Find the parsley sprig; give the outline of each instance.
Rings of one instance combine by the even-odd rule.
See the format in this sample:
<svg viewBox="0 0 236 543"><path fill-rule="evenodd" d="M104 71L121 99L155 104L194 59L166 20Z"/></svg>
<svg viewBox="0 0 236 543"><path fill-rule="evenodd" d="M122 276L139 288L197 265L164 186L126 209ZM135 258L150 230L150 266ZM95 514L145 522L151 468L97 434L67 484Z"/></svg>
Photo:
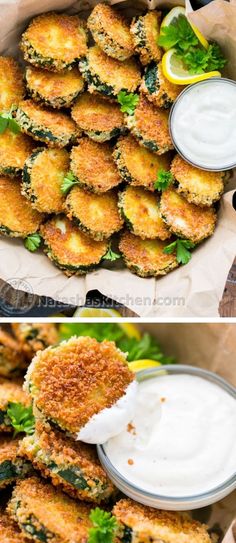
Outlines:
<svg viewBox="0 0 236 543"><path fill-rule="evenodd" d="M64 178L61 187L61 192L65 195L69 192L72 187L78 184L78 182L72 172L68 172L66 176Z"/></svg>
<svg viewBox="0 0 236 543"><path fill-rule="evenodd" d="M40 246L42 242L42 238L39 233L35 233L28 236L24 239L24 244L25 248L31 252L35 252Z"/></svg>
<svg viewBox="0 0 236 543"><path fill-rule="evenodd" d="M121 256L120 254L113 251L110 245L107 252L103 257L103 260L114 261L120 258L121 258Z"/></svg>
<svg viewBox="0 0 236 543"><path fill-rule="evenodd" d="M13 105L10 110L9 112L4 112L0 114L0 134L4 133L6 129L8 129L17 135L20 131L20 127L16 121L13 117L13 112L14 112L16 108L17 107Z"/></svg>
<svg viewBox="0 0 236 543"><path fill-rule="evenodd" d="M134 93L128 93L125 91L120 91L117 98L119 103L121 106L121 112L130 114L131 115L133 114L136 106L138 104L139 98L138 94Z"/></svg>
<svg viewBox="0 0 236 543"><path fill-rule="evenodd" d="M154 185L154 188L159 191L163 191L167 189L173 182L174 178L171 172L163 169L158 170L157 179Z"/></svg>
<svg viewBox="0 0 236 543"><path fill-rule="evenodd" d="M91 511L89 518L92 521L93 527L89 529L88 543L113 543L119 526L116 518L112 514L101 509L98 507Z"/></svg>
<svg viewBox="0 0 236 543"><path fill-rule="evenodd" d="M208 49L200 48L191 48L183 55L181 57L189 71L190 74L200 74L206 72L222 69L227 61L225 60L218 44L212 43L214 44L210 44Z"/></svg>
<svg viewBox="0 0 236 543"><path fill-rule="evenodd" d="M178 50L187 51L191 45L192 46L198 45L198 39L187 19L183 14L181 14L174 18L171 24L162 28L161 33L158 40L158 44L166 49L170 49L170 48L174 47Z"/></svg>
<svg viewBox="0 0 236 543"><path fill-rule="evenodd" d="M31 436L34 432L35 424L35 420L32 409L32 406L27 407L20 403L10 402L9 403L7 411L7 414L11 422L11 424L14 429L14 437L19 433L25 433Z"/></svg>
<svg viewBox="0 0 236 543"><path fill-rule="evenodd" d="M189 250L194 248L195 244L189 240L179 239L168 245L164 248L164 252L165 254L169 254L176 253L176 258L179 264L186 264L190 261L192 254Z"/></svg>

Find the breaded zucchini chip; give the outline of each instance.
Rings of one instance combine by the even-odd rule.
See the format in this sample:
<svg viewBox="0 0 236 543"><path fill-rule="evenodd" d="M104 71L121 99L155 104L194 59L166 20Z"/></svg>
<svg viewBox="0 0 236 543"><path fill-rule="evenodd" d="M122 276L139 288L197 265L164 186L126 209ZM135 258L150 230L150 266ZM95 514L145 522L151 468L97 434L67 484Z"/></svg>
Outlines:
<svg viewBox="0 0 236 543"><path fill-rule="evenodd" d="M17 62L13 58L0 56L0 113L4 112L9 111L12 105L17 105L24 98L25 90L23 80L23 74L22 70Z"/></svg>
<svg viewBox="0 0 236 543"><path fill-rule="evenodd" d="M135 48L135 51L139 54L141 63L145 65L149 64L152 61L160 61L162 54L162 49L157 43L160 31L161 16L161 12L156 11L152 10L154 11L149 11L146 15L133 19L130 30L132 35Z"/></svg>
<svg viewBox="0 0 236 543"><path fill-rule="evenodd" d="M118 201L117 194L112 191L107 192L103 194L97 194L85 191L76 185L70 192L66 200L67 216L83 231L91 236L94 240L101 240L109 238L114 233L119 231L123 225L123 219L119 216L118 207Z"/></svg>
<svg viewBox="0 0 236 543"><path fill-rule="evenodd" d="M169 154L167 153L160 156L139 145L136 139L130 134L120 138L113 153L114 158L120 174L123 180L135 186L143 186L148 190L153 192L155 189L155 184L159 170L169 170L171 160Z"/></svg>
<svg viewBox="0 0 236 543"><path fill-rule="evenodd" d="M5 331L0 328L0 376L2 377L13 378L21 372L27 365L24 359L24 357L20 348L17 341L9 334Z"/></svg>
<svg viewBox="0 0 236 543"><path fill-rule="evenodd" d="M22 237L24 238L37 231L43 219L43 215L32 209L30 204L21 194L20 179L17 179L13 181L8 178L2 176L0 179L0 234L6 235L12 237Z"/></svg>
<svg viewBox="0 0 236 543"><path fill-rule="evenodd" d="M161 108L168 109L173 103L177 97L183 89L183 86L173 84L164 76L161 62L157 63L153 62L146 67L145 71L140 88L141 92L156 106Z"/></svg>
<svg viewBox="0 0 236 543"><path fill-rule="evenodd" d="M141 145L147 148L151 151L160 155L174 148L173 147L168 127L168 112L161 109L157 108L142 95L141 96L133 114L126 115L126 122L128 127Z"/></svg>
<svg viewBox="0 0 236 543"><path fill-rule="evenodd" d="M98 95L92 95L89 93L83 93L76 101L71 111L72 117L81 130L87 134L92 139L100 143L109 140L126 132L126 128L123 115L118 104L113 103Z"/></svg>
<svg viewBox="0 0 236 543"><path fill-rule="evenodd" d="M69 154L65 149L47 148L42 147L35 150L31 156L26 160L23 172L22 194L31 202L32 207L43 213L59 213L63 211L64 198L61 189L61 185L64 178L69 169Z"/></svg>
<svg viewBox="0 0 236 543"><path fill-rule="evenodd" d="M51 323L12 323L11 326L19 345L27 360L31 360L36 352L45 348L58 342L59 338L59 335L55 324Z"/></svg>
<svg viewBox="0 0 236 543"><path fill-rule="evenodd" d="M30 461L37 470L39 470L43 477L50 478L53 485L60 488L72 497L90 502L99 503L110 498L114 492L114 487L108 478L98 459L95 446L76 441L57 429L53 428L50 424L38 421L36 425L36 431L34 435L25 437L21 442L20 453Z"/></svg>
<svg viewBox="0 0 236 543"><path fill-rule="evenodd" d="M31 154L36 145L34 140L33 140L26 135L21 133L15 134L11 130L7 129L2 133L0 135L0 175L13 177L17 176L21 174L26 160Z"/></svg>
<svg viewBox="0 0 236 543"><path fill-rule="evenodd" d="M89 505L74 501L69 497L55 489L52 485L41 480L38 477L34 476L23 481L19 481L14 490L8 506L8 512L11 516L18 524L23 533L27 536L27 539L39 542L48 543L85 543L88 538L88 530L91 526L89 515L91 510Z"/></svg>
<svg viewBox="0 0 236 543"><path fill-rule="evenodd" d="M100 3L95 6L87 21L88 27L92 34L94 40L101 49L109 56L119 60L123 61L131 57L134 52L134 49L129 27L124 18L111 6Z"/></svg>
<svg viewBox="0 0 236 543"><path fill-rule="evenodd" d="M194 204L190 203L173 188L170 188L163 192L161 197L160 208L162 218L173 233L182 238L188 239L194 243L198 243L213 234L215 228L217 217L214 208L202 208Z"/></svg>
<svg viewBox="0 0 236 543"><path fill-rule="evenodd" d="M17 438L14 439L10 436L1 436L0 439L0 490L4 488L18 479L24 479L29 472L31 468L31 464L25 459L19 455L19 446L20 440Z"/></svg>
<svg viewBox="0 0 236 543"><path fill-rule="evenodd" d="M116 503L113 509L113 514L116 516L117 520L123 529L118 541L125 543L133 541L137 543L147 543L152 542L159 543L211 543L210 537L207 531L206 526L195 520L191 519L188 514L176 512L159 510L142 505L130 499L122 499Z"/></svg>
<svg viewBox="0 0 236 543"><path fill-rule="evenodd" d="M49 259L68 276L75 274L82 275L89 272L97 266L105 255L108 249L108 241L95 241L87 235L82 232L65 217L59 215L48 220L41 228L41 232L45 245L45 251Z"/></svg>
<svg viewBox="0 0 236 543"><path fill-rule="evenodd" d="M159 200L157 196L146 190L140 187L136 187L128 186L124 191L119 194L119 208L122 216L125 220L128 228L137 236L141 237L143 239L153 239L158 238L162 240L165 240L171 237L170 232L160 215Z"/></svg>
<svg viewBox="0 0 236 543"><path fill-rule="evenodd" d="M68 115L63 112L55 111L37 104L31 100L25 100L20 102L16 113L16 119L21 128L21 130L34 138L35 139L47 143L49 147L65 147L74 140L78 134L78 130L73 120Z"/></svg>
<svg viewBox="0 0 236 543"><path fill-rule="evenodd" d="M175 181L178 185L177 191L181 194L191 203L202 206L210 206L220 198L224 190L224 181L227 175L227 172L211 172L202 170L191 165L185 161L178 155L176 155L171 164L171 173L173 174Z"/></svg>
<svg viewBox="0 0 236 543"><path fill-rule="evenodd" d="M125 355L116 346L114 342L108 341L99 342L92 337L71 337L68 341L63 341L56 347L50 347L43 351L39 351L34 358L27 373L25 386L33 398L35 406L45 419L55 424L63 430L68 432L74 437L80 440L80 432L94 416L111 407L121 398L125 395L130 384L135 385L133 373L129 370Z"/></svg>
<svg viewBox="0 0 236 543"><path fill-rule="evenodd" d="M79 140L78 145L72 148L71 155L71 171L81 187L96 193L100 193L105 192L117 186L122 181L113 159L112 152L112 147L107 143L100 144L84 137Z"/></svg>
<svg viewBox="0 0 236 543"><path fill-rule="evenodd" d="M4 512L3 514L1 511L0 516L0 525L1 543L27 543L27 540L19 529L17 524L13 521L12 520L8 514Z"/></svg>
<svg viewBox="0 0 236 543"><path fill-rule="evenodd" d="M82 57L86 54L87 48L87 33L85 23L77 16L71 16L67 14L57 13L50 12L42 14L34 18L22 36L20 47L23 52L25 60L38 67L51 71L59 72L59 71L72 68L78 61Z"/></svg>
<svg viewBox="0 0 236 543"><path fill-rule="evenodd" d="M88 84L88 90L92 93L96 92L109 97L116 97L120 91L133 92L136 90L141 80L141 73L138 64L135 59L132 58L122 62L107 56L98 46L94 46L89 49L86 57L79 62L79 67L83 77L84 77Z"/></svg>
<svg viewBox="0 0 236 543"><path fill-rule="evenodd" d="M43 69L39 69L29 66L26 69L25 76L26 84L28 92L32 98L36 101L55 108L70 107L79 94L83 91L84 85L83 79L77 68L75 68L69 71L56 73L48 72Z"/></svg>
<svg viewBox="0 0 236 543"><path fill-rule="evenodd" d="M177 267L178 263L174 254L164 254L163 249L167 246L165 242L158 239L152 240L143 240L140 238L127 231L122 234L119 246L120 251L124 259L126 266L133 272L142 277L152 277L165 275L173 269Z"/></svg>
<svg viewBox="0 0 236 543"><path fill-rule="evenodd" d="M0 432L4 432L13 433L13 428L9 417L7 411L11 402L20 403L26 406L30 406L30 399L28 395L23 391L21 381L11 381L0 378Z"/></svg>

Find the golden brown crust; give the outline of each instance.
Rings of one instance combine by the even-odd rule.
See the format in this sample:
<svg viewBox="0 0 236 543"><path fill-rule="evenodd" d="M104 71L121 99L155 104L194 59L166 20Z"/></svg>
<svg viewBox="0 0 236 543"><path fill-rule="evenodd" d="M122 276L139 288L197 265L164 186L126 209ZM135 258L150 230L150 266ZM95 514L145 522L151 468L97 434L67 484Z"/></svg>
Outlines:
<svg viewBox="0 0 236 543"><path fill-rule="evenodd" d="M11 326L13 330L14 334L17 339L20 348L28 360L31 360L34 355L38 350L42 350L45 348L58 342L59 338L59 335L55 324L51 323L12 323Z"/></svg>
<svg viewBox="0 0 236 543"><path fill-rule="evenodd" d="M43 219L43 215L32 209L30 203L21 195L20 180L18 179L11 181L9 178L1 176L0 179L0 227L9 229L9 232L4 230L4 233L13 237L25 237L37 231Z"/></svg>
<svg viewBox="0 0 236 543"><path fill-rule="evenodd" d="M91 13L88 19L88 27L90 30L96 43L110 56L122 60L129 58L134 52L132 40L129 27L124 18L112 7L101 3L102 4L97 4Z"/></svg>
<svg viewBox="0 0 236 543"><path fill-rule="evenodd" d="M77 67L69 71L56 73L52 72L48 72L43 69L36 68L32 66L28 66L26 69L25 76L28 89L33 99L37 101L43 101L47 104L57 108L64 107L69 107L77 95L83 90L84 82L82 77L79 72Z"/></svg>
<svg viewBox="0 0 236 543"><path fill-rule="evenodd" d="M36 145L34 140L24 134L20 133L16 134L7 129L0 135L0 173L6 175L15 176L15 171L22 170L24 166L25 161L31 154ZM15 170L11 173L10 171L11 169Z"/></svg>
<svg viewBox="0 0 236 543"><path fill-rule="evenodd" d="M113 342L105 341L98 343L95 339L88 337L73 337L69 341L61 343L57 348L49 348L44 351L38 352L34 359L29 371L28 380L33 385L32 392L37 408L43 412L44 416L57 422L63 428L73 433L77 433L90 419L93 415L105 408L110 407L124 394L128 385L133 381L134 377L126 362L125 355L118 350Z"/></svg>
<svg viewBox="0 0 236 543"><path fill-rule="evenodd" d="M16 438L12 439L12 437L10 436L0 436L0 464L6 460L12 461L13 462L16 460L19 450L20 439Z"/></svg>
<svg viewBox="0 0 236 543"><path fill-rule="evenodd" d="M0 410L5 411L7 410L9 402L13 402L20 403L26 406L30 405L31 401L28 395L22 388L19 382L16 382L3 379L0 378ZM1 431L12 431L12 427L7 428L6 425L3 429L1 426Z"/></svg>
<svg viewBox="0 0 236 543"><path fill-rule="evenodd" d="M0 56L0 113L4 111L9 111L12 105L18 105L19 101L23 99L25 92L23 81L23 74L22 70L17 62L13 58Z"/></svg>
<svg viewBox="0 0 236 543"><path fill-rule="evenodd" d="M146 97L149 101L153 102L154 105L158 107L166 107L166 102L169 108L171 104L172 104L180 93L185 87L181 85L176 85L171 82L164 76L161 62L159 62L157 66L158 80L158 84L156 87L156 92L150 93L148 88L147 88L145 80L145 76L143 76L140 88L140 90Z"/></svg>
<svg viewBox="0 0 236 543"><path fill-rule="evenodd" d="M0 527L1 543L27 543L26 539L20 531L16 523L12 520L8 514L4 512L5 513L0 513Z"/></svg>
<svg viewBox="0 0 236 543"><path fill-rule="evenodd" d="M152 10L145 15L133 20L130 29L133 39L136 51L139 54L141 63L145 65L149 64L153 60L157 62L161 59L163 52L160 46L158 46L157 41L158 40L162 13L159 11ZM143 40L141 36L138 27L140 23L143 28L143 32L145 36L145 45L141 45Z"/></svg>
<svg viewBox="0 0 236 543"><path fill-rule="evenodd" d="M81 129L85 131L111 131L115 128L121 128L124 124L124 117L118 105L98 95L92 95L89 93L83 93L76 101L71 111L72 117Z"/></svg>
<svg viewBox="0 0 236 543"><path fill-rule="evenodd" d="M27 365L24 359L24 357L17 342L12 338L12 336L0 328L0 375L6 377L13 377L15 373L25 368Z"/></svg>
<svg viewBox="0 0 236 543"><path fill-rule="evenodd" d="M168 112L157 108L142 95L141 96L135 110L134 115L126 117L128 126L136 137L138 137L140 144L145 146L145 141L150 141L155 143L158 147L157 154L161 154L173 148L173 146L168 127Z"/></svg>

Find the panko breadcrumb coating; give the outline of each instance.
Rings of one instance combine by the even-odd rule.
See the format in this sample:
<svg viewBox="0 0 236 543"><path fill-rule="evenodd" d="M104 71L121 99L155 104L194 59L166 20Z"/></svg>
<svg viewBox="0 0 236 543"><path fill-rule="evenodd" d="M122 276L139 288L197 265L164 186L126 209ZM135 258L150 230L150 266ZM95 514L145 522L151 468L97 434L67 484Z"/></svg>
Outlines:
<svg viewBox="0 0 236 543"><path fill-rule="evenodd" d="M31 360L36 352L44 349L49 346L57 343L59 339L59 334L55 324L51 323L12 323L11 325L15 336L22 351L27 359L27 360Z"/></svg>
<svg viewBox="0 0 236 543"><path fill-rule="evenodd" d="M21 133L16 134L7 128L3 133L0 134L0 175L6 175L12 177L17 176L21 174L26 160L31 154L36 146L35 141L26 135Z"/></svg>
<svg viewBox="0 0 236 543"><path fill-rule="evenodd" d="M7 412L10 402L19 403L26 406L29 406L31 402L29 395L22 389L22 383L19 381L11 381L1 378L0 379L0 432L13 433L14 430L12 426L9 418Z"/></svg>
<svg viewBox="0 0 236 543"><path fill-rule="evenodd" d="M3 514L1 511L0 516L0 527L1 543L27 543L27 540L19 529L17 524L12 520L8 514L4 512Z"/></svg>
<svg viewBox="0 0 236 543"><path fill-rule="evenodd" d="M87 23L94 40L103 51L108 55L116 59L123 61L132 56L134 49L129 27L124 18L111 6L100 3L95 6L88 19Z"/></svg>
<svg viewBox="0 0 236 543"><path fill-rule="evenodd" d="M54 108L70 107L78 95L83 91L84 85L83 78L76 67L69 71L56 73L48 72L43 69L39 69L32 66L26 67L25 78L28 92L35 101L43 103Z"/></svg>
<svg viewBox="0 0 236 543"><path fill-rule="evenodd" d="M119 541L123 542L125 533L130 537L129 541L134 541L137 543L148 543L152 542L161 543L211 543L210 537L207 531L206 526L195 520L191 519L188 514L169 511L160 510L148 507L135 502L130 499L122 499L116 503L113 509L113 513L123 528L123 538L121 534Z"/></svg>
<svg viewBox="0 0 236 543"><path fill-rule="evenodd" d="M25 92L23 81L23 73L21 68L17 62L13 58L0 56L0 113L9 111L13 105L17 106L19 102L23 99Z"/></svg>
<svg viewBox="0 0 236 543"><path fill-rule="evenodd" d="M135 51L139 54L141 63L145 65L149 64L152 60L157 62L161 59L163 52L161 48L157 43L160 31L160 28L162 13L159 11L152 10L147 12L144 16L140 16L134 19L133 19L130 30L134 41Z"/></svg>
<svg viewBox="0 0 236 543"><path fill-rule="evenodd" d="M181 85L176 85L172 83L164 76L161 62L158 63L152 62L146 69L141 83L140 90L146 97L149 101L153 102L155 106L167 109L171 106L184 87Z"/></svg>
<svg viewBox="0 0 236 543"><path fill-rule="evenodd" d="M18 178L13 181L7 177L2 176L0 179L0 234L6 235L12 237L26 237L31 234L35 233L38 229L43 219L43 214L38 213L38 211L32 209L31 205L21 193L20 180Z"/></svg>
<svg viewBox="0 0 236 543"><path fill-rule="evenodd" d="M112 407L124 394L129 384L134 380L134 376L128 367L125 355L116 347L114 342L104 341L100 343L89 337L73 337L69 340L63 342L56 347L47 349L37 353L30 366L27 374L25 386L33 398L37 408L45 418L55 422L61 429L66 430L75 436L93 416L106 408Z"/></svg>
<svg viewBox="0 0 236 543"><path fill-rule="evenodd" d="M9 378L13 378L17 375L28 366L25 360L22 352L17 341L7 332L0 328L0 376Z"/></svg>
<svg viewBox="0 0 236 543"><path fill-rule="evenodd" d="M19 454L19 449L20 439L16 438L13 439L11 436L0 436L0 490L11 484L18 479L24 479L31 469L31 465L26 459L22 458Z"/></svg>

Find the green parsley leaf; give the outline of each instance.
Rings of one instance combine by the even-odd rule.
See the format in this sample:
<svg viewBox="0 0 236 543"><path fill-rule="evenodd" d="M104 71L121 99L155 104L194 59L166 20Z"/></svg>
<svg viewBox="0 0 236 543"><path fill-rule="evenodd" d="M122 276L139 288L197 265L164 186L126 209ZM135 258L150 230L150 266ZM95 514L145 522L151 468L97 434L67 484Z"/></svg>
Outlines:
<svg viewBox="0 0 236 543"><path fill-rule="evenodd" d="M103 257L104 260L114 261L122 257L121 256L119 253L115 253L112 249L111 246L110 246L107 252Z"/></svg>
<svg viewBox="0 0 236 543"><path fill-rule="evenodd" d="M188 50L190 46L198 45L198 39L193 30L187 19L184 15L180 14L179 16L173 19L172 23L168 26L162 28L158 41L159 45L167 49L174 47L179 50L184 51Z"/></svg>
<svg viewBox="0 0 236 543"><path fill-rule="evenodd" d="M9 130L13 132L15 134L21 133L20 132L20 127L14 118L9 118L8 122L8 126Z"/></svg>
<svg viewBox="0 0 236 543"><path fill-rule="evenodd" d="M136 106L138 104L139 98L138 94L134 93L128 93L125 91L120 91L117 98L119 103L121 106L121 112L130 114L131 115L133 114Z"/></svg>
<svg viewBox="0 0 236 543"><path fill-rule="evenodd" d="M78 182L74 176L72 172L68 172L68 173L64 178L61 187L61 191L65 196L69 191L74 185L78 184Z"/></svg>
<svg viewBox="0 0 236 543"><path fill-rule="evenodd" d="M181 58L188 69L190 74L198 74L215 70L218 70L224 67L226 60L223 56L219 46L216 44L210 44L207 50L201 47L190 48L186 53L178 52L178 56Z"/></svg>
<svg viewBox="0 0 236 543"><path fill-rule="evenodd" d="M156 190L163 191L165 190L173 183L174 179L174 178L171 172L163 169L158 170L157 179L154 185L154 187Z"/></svg>
<svg viewBox="0 0 236 543"><path fill-rule="evenodd" d="M163 252L166 254L170 254L174 252L176 253L176 258L179 264L187 264L190 260L192 255L189 249L193 249L195 246L195 244L189 240L177 239L177 240L170 244L165 247Z"/></svg>
<svg viewBox="0 0 236 543"><path fill-rule="evenodd" d="M0 134L2 134L7 128L14 133L17 134L20 132L20 127L14 118L13 119L12 113L15 111L16 107L15 105L12 105L10 110L8 111L10 112L4 112L0 114Z"/></svg>
<svg viewBox="0 0 236 543"><path fill-rule="evenodd" d="M14 429L14 436L20 433L25 433L31 436L34 432L35 424L35 420L32 409L32 406L26 407L22 403L9 402L7 412L7 414L11 422L11 424Z"/></svg>
<svg viewBox="0 0 236 543"><path fill-rule="evenodd" d="M39 233L35 233L28 236L24 239L24 244L25 248L31 252L35 252L40 246L42 242L42 238Z"/></svg>
<svg viewBox="0 0 236 543"><path fill-rule="evenodd" d="M140 340L132 337L126 337L119 341L119 348L124 352L128 352L127 359L129 361L144 359L150 359L155 360L163 364L169 364L175 362L174 357L167 357L163 354L157 341L151 334L145 333Z"/></svg>
<svg viewBox="0 0 236 543"><path fill-rule="evenodd" d="M227 61L223 55L223 54L220 47L217 43L211 43L207 51L208 55L208 62L207 71L210 71L219 70L223 68L227 62Z"/></svg>
<svg viewBox="0 0 236 543"><path fill-rule="evenodd" d="M3 113L2 115L1 113L0 118L0 134L4 133L4 132L6 129L8 125L8 119L5 118Z"/></svg>
<svg viewBox="0 0 236 543"><path fill-rule="evenodd" d="M116 518L112 514L101 509L97 507L92 510L89 517L92 522L93 527L89 529L88 543L113 543L118 529L118 523Z"/></svg>

